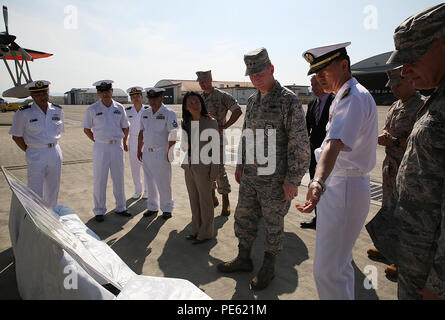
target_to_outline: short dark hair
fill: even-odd
[[[343,55],[338,58],[337,58],[333,61],[337,61],[341,62],[342,60],[346,60],[348,63],[348,67],[349,73],[353,74],[352,73],[351,67],[351,63],[349,55],[345,54],[347,55]]]

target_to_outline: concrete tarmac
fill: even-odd
[[[161,218],[161,212],[150,218],[142,217],[146,207],[146,199],[134,200],[130,198],[134,192],[128,155],[125,156],[125,190],[131,219],[115,215],[111,179],[108,180],[107,195],[107,212],[104,223],[95,222],[93,212],[93,195],[92,142],[84,135],[81,123],[87,106],[64,106],[66,130],[60,141],[64,162],[59,199],[59,204],[64,205],[75,211],[86,225],[99,235],[101,239],[111,247],[134,272],[145,275],[187,279],[203,290],[212,298],[218,300],[317,300],[318,296],[312,272],[315,241],[315,230],[300,229],[300,223],[312,219],[313,215],[302,214],[295,208],[295,204],[304,202],[309,180],[308,174],[304,177],[298,198],[293,201],[285,220],[285,245],[277,259],[275,279],[266,290],[256,292],[249,289],[250,280],[255,276],[262,264],[264,243],[264,226],[260,226],[252,254],[255,268],[252,273],[238,273],[227,275],[217,272],[216,264],[236,257],[238,241],[234,234],[234,213],[237,203],[239,187],[234,178],[234,165],[225,166],[232,188],[230,196],[232,215],[228,217],[220,217],[221,205],[215,209],[215,239],[200,245],[193,245],[184,238],[191,232],[191,214],[183,171],[178,164],[173,165],[172,183],[175,206],[172,219],[165,221]],[[367,258],[366,250],[374,245],[364,227],[353,250],[355,277],[355,288],[356,300],[397,299],[397,281],[386,278],[384,270],[388,264],[384,261],[374,261]],[[16,284],[14,262],[8,227],[11,192],[4,176],[0,174],[0,299],[21,299]],[[26,183],[25,155],[15,144],[8,133],[12,122],[13,112],[0,114],[0,164],[10,168],[11,173]],[[372,184],[381,185],[381,168],[384,157],[384,149],[378,146],[376,168],[370,173]],[[382,205],[373,199],[367,221],[373,218]],[[380,131],[384,124],[388,107],[378,107]],[[367,277],[372,271],[377,287],[369,289]],[[170,106],[176,113],[180,124],[181,106]],[[233,127],[241,129],[244,118],[244,114]]]

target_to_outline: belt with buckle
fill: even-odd
[[[336,169],[334,168],[330,175],[330,176],[343,177],[356,177],[365,176],[369,175],[367,173],[357,169]]]

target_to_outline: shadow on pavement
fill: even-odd
[[[92,217],[89,221],[85,223],[87,227],[94,231],[100,238],[101,240],[106,239],[111,236],[123,230],[123,226],[133,219],[146,210],[146,199],[142,199],[137,200],[131,199],[127,200],[126,204],[128,212],[132,214],[132,217],[125,217],[118,215],[112,210],[108,212],[104,215],[105,219],[105,222],[98,222],[96,221],[93,213],[91,213]],[[114,241],[107,243],[111,246]]]
[[[302,240],[293,233],[285,232],[285,242],[283,250],[277,258],[275,278],[266,290],[257,292],[250,290],[250,281],[254,277],[261,267],[264,253],[264,227],[261,220],[258,230],[258,236],[252,250],[252,257],[255,268],[253,272],[246,273],[223,274],[218,271],[216,266],[223,261],[208,254],[217,243],[217,238],[203,244],[194,246],[184,238],[190,233],[191,226],[190,224],[180,232],[172,231],[161,255],[158,260],[160,268],[163,272],[165,277],[180,278],[187,279],[199,287],[217,280],[222,277],[229,277],[236,281],[235,293],[230,299],[235,300],[249,300],[253,299],[270,300],[277,299],[280,294],[294,292],[298,285],[298,274],[294,267],[308,259],[308,250]],[[222,217],[215,217],[215,228],[220,229],[228,219]],[[238,254],[237,246],[233,246],[233,258]],[[237,243],[236,239],[231,243]]]
[[[108,243],[110,246],[119,256],[133,271],[139,275],[143,273],[143,268],[146,258],[151,252],[151,248],[149,248],[150,243],[155,239],[164,223],[166,222],[161,215],[149,217],[142,217],[138,223],[133,228],[117,241],[113,243]]]

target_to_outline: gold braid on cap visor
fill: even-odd
[[[334,55],[324,60],[310,66],[311,69],[315,68],[321,65],[331,61],[336,58],[340,56],[341,54],[341,52],[339,52]]]

